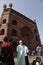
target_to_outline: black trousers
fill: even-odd
[[[28,56],[25,56],[26,65],[30,65],[29,64]]]

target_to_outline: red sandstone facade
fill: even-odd
[[[6,35],[8,38],[13,38],[13,40],[17,43],[14,43],[15,47],[18,45],[18,41],[21,39],[22,39],[24,43],[28,46],[28,48],[33,50],[38,46],[36,45],[41,45],[40,38],[38,30],[37,25],[35,21],[33,21],[25,16],[16,11],[11,8],[5,8],[2,13],[0,24],[0,41],[3,41],[3,39]]]

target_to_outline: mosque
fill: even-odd
[[[22,39],[24,43],[28,46],[29,49],[34,50],[35,50],[35,48],[39,45],[41,45],[40,37],[37,25],[36,20],[37,19],[32,20],[29,18],[18,12],[12,8],[12,4],[10,2],[9,7],[9,8],[5,5],[3,6],[3,10],[0,20],[0,42],[4,40],[2,39],[6,36],[10,39],[11,37],[14,41],[14,47],[16,50],[16,46],[20,43],[17,42],[21,39]]]

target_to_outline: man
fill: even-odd
[[[17,47],[17,64],[20,65],[26,65],[25,62],[25,57],[24,52],[24,48],[22,40],[21,41],[20,39],[19,44]]]
[[[2,46],[2,52],[3,56],[2,61],[2,65],[14,65],[13,55],[12,46],[10,42],[9,43],[7,36],[6,38],[5,36],[4,41],[1,46]]]
[[[26,65],[29,65],[28,55],[29,53],[28,47],[23,43],[24,47],[24,53],[25,57]]]
[[[41,47],[39,46],[37,46],[36,49],[37,54],[40,56],[41,54]]]

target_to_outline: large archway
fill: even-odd
[[[22,27],[20,31],[21,37],[22,39],[29,48],[32,47],[33,39],[33,33],[31,29],[29,27],[25,26],[23,27]]]

